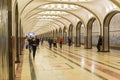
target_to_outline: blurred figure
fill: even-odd
[[[38,43],[37,45],[37,41],[34,37],[32,40],[31,47],[32,45],[33,55],[33,59],[35,59],[35,56],[37,47]]]
[[[57,48],[57,38],[54,38],[53,40],[53,44],[54,48]]]
[[[100,52],[101,48],[100,48],[102,44],[102,38],[103,37],[99,36],[97,47],[98,51],[96,52]]]
[[[60,48],[62,48],[63,39],[61,37],[59,40]]]
[[[44,39],[45,38],[41,38],[41,45],[43,45]]]
[[[70,47],[72,44],[72,39],[68,37],[68,46]]]
[[[29,43],[27,37],[25,40],[25,45],[26,49],[28,49]]]
[[[32,45],[32,38],[30,38],[32,37],[28,38],[28,43],[29,53],[31,53],[32,48],[31,43]]]
[[[49,47],[51,50],[52,47],[53,39],[49,37],[48,40]]]
[[[39,47],[39,42],[40,42],[39,38],[36,37],[37,46]]]

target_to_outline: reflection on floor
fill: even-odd
[[[32,53],[29,54],[28,50],[24,50],[24,56],[23,60],[21,76],[21,80],[120,80],[120,56],[119,51],[115,50],[111,50],[111,52],[95,52],[97,51],[96,48],[90,49],[89,50],[85,49],[84,48],[83,46],[79,47],[70,47],[70,48],[66,45],[64,45],[62,49],[58,48],[55,48],[49,49],[47,43],[43,45],[45,46],[40,46],[38,47],[36,55],[35,60],[33,60],[32,55]]]

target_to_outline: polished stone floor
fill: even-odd
[[[69,47],[66,45],[65,44],[61,50],[58,44],[58,48],[55,48],[49,49],[47,42],[46,44],[45,42],[43,46],[40,45],[37,50],[35,59],[32,58],[32,53],[29,54],[28,50],[26,49],[24,50],[24,54],[21,62],[22,62],[19,66],[19,71],[17,74],[17,79],[22,80],[120,80],[120,51],[118,50],[112,50],[109,52],[97,52],[96,48],[94,46],[93,49],[84,49],[84,47],[83,46],[79,47]]]

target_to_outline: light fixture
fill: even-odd
[[[80,8],[79,6],[72,4],[46,4],[41,6],[38,8],[49,9],[53,9],[66,10],[74,10]]]
[[[36,18],[43,19],[52,19],[61,18],[58,16],[39,16]]]
[[[85,2],[94,1],[92,0],[58,0],[56,1],[68,2]]]
[[[84,27],[84,24],[82,24],[81,27]]]
[[[60,15],[63,14],[61,15],[68,14],[67,12],[59,11],[44,11],[37,14],[51,14]]]

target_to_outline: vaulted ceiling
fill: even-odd
[[[22,26],[25,34],[27,34],[29,32],[35,32],[37,34],[41,34],[54,30],[61,28],[63,29],[65,27],[67,28],[72,24],[74,28],[76,26],[78,22],[80,22],[84,25],[86,25],[89,20],[94,17],[95,18],[98,20],[100,25],[103,25],[104,17],[105,19],[106,15],[113,11],[119,11],[120,4],[120,0],[19,0],[17,1],[18,5],[19,17],[21,20]],[[14,1],[15,3],[15,0]]]

